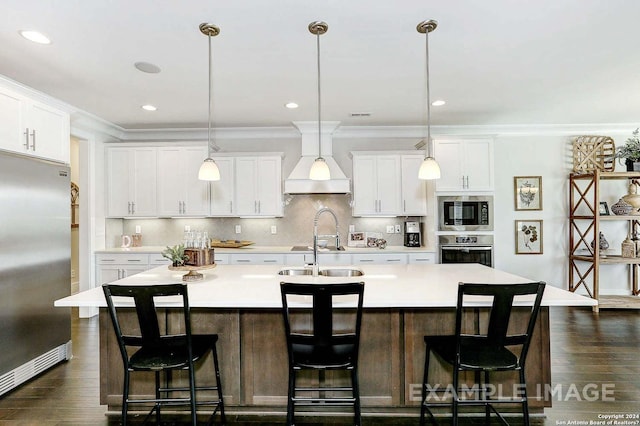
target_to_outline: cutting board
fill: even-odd
[[[251,241],[229,240],[220,241],[222,240],[212,240],[209,246],[216,248],[238,248],[254,244],[255,243]]]

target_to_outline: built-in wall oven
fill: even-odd
[[[493,197],[488,195],[486,196],[438,196],[439,231],[493,231]]]
[[[478,263],[486,266],[493,267],[493,235],[467,235],[463,236],[453,235],[439,235],[440,259],[440,263]]]

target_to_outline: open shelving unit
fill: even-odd
[[[640,301],[638,283],[638,265],[640,265],[640,257],[632,258],[625,258],[620,255],[603,254],[597,249],[592,249],[590,245],[591,241],[598,241],[601,222],[610,221],[627,221],[630,233],[640,225],[640,214],[630,215],[603,215],[599,214],[600,190],[601,181],[605,180],[622,179],[627,180],[636,179],[640,180],[640,172],[603,172],[597,170],[587,173],[571,173],[569,177],[569,282],[569,290],[573,292],[583,287],[588,295],[599,301],[599,306],[593,308],[596,313],[599,309],[614,308],[629,308],[640,309]],[[600,269],[603,265],[625,265],[629,266],[628,277],[631,289],[631,295],[600,295]]]

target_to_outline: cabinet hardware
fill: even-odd
[[[233,205],[231,200],[230,203],[230,208],[229,212],[232,213],[233,211]]]
[[[26,150],[29,150],[29,130],[27,127],[24,133],[25,137],[25,143],[24,145]]]
[[[399,262],[402,260],[400,259],[388,259],[385,261],[390,262]]]
[[[258,200],[258,211],[256,212],[261,213],[261,202],[262,201]]]
[[[34,152],[36,149],[36,130],[34,129],[31,134],[32,142],[31,148]]]
[[[245,263],[250,262],[250,259],[236,259],[236,262],[241,263]]]
[[[127,262],[139,262],[142,260],[138,259],[127,259]]]
[[[132,202],[131,205],[132,205],[132,209],[131,213],[134,214],[135,214],[135,202]]]

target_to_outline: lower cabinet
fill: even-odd
[[[233,265],[243,264],[246,265],[273,264],[276,265],[283,265],[285,262],[285,255],[280,253],[275,253],[271,254],[229,254],[229,263]]]
[[[96,261],[97,266],[96,275],[96,284],[100,285],[128,277],[138,273],[143,272],[161,265],[168,265],[170,261],[159,254],[137,254],[115,253],[113,254],[96,254]]]
[[[96,257],[97,270],[96,277],[96,284],[100,285],[121,279],[134,274],[145,271],[149,269],[149,254],[98,254]]]
[[[362,254],[358,253],[352,255],[352,263],[357,265],[358,264],[407,264],[407,254],[403,253],[364,253]]]
[[[421,252],[419,253],[408,253],[408,264],[436,264],[435,253],[431,252]]]

